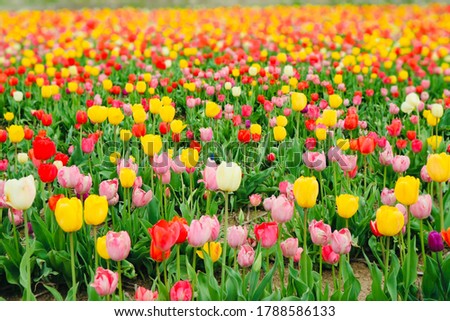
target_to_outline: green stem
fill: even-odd
[[[167,260],[168,259],[164,260],[164,283],[166,286],[167,288],[168,286],[167,270]],[[165,253],[163,251],[163,258],[165,257]]]
[[[437,183],[439,192],[439,197],[440,211],[441,231],[444,231],[445,229],[444,213],[443,196],[443,184],[445,183]]]
[[[31,288],[31,259],[30,259],[26,261],[27,273],[27,277],[29,289],[28,287],[27,292],[26,300],[29,301],[31,300],[31,293],[32,295]],[[26,210],[23,211],[24,224],[25,232],[24,230],[25,236],[25,243],[26,253],[28,252],[29,248],[29,240],[28,219],[28,215]],[[12,214],[13,222],[14,220],[14,215]],[[14,222],[13,225],[15,225]]]
[[[121,265],[121,261],[119,261],[117,262],[118,276],[119,281],[118,279],[119,296],[119,300],[122,301],[124,300],[123,294],[122,283],[122,278],[121,273],[122,275]]]
[[[383,182],[382,188],[386,187],[386,182],[387,170],[387,166],[384,166],[384,169]]]
[[[320,274],[319,281],[319,290],[320,296],[316,299],[318,300],[322,300],[321,295],[322,297],[322,281],[323,273],[322,268],[323,264],[322,251],[322,246],[320,246],[319,257],[319,276]]]
[[[386,249],[385,264],[384,263],[385,267],[384,283],[385,285],[387,284],[389,269],[390,250],[390,237],[387,237]]]
[[[302,112],[298,111],[296,117],[296,139],[298,143],[299,137],[299,132],[300,116],[301,113]]]
[[[222,260],[221,279],[221,284],[222,294],[224,293],[225,287],[225,268],[226,262],[227,246],[228,244],[227,239],[228,219],[228,192],[224,192],[225,203],[224,214],[224,221],[223,219],[224,225],[224,236],[223,240],[224,240],[222,256]]]
[[[233,264],[234,270],[237,270],[237,249],[235,249],[234,252],[234,266]]]
[[[367,181],[367,156],[364,155],[364,182],[364,191],[366,191]]]
[[[96,248],[97,250],[97,226],[93,226],[93,234],[94,242],[95,264],[95,269],[94,269],[95,271],[98,265],[98,254]]]
[[[420,230],[421,248],[423,264],[423,271],[427,270],[426,269],[426,256],[425,251],[424,234],[423,225],[423,221],[421,218],[420,223]]]
[[[17,228],[14,221],[14,215],[11,208],[11,221],[13,232],[14,240],[17,253],[19,253],[19,239],[17,231]]]
[[[207,191],[207,197],[206,212],[207,215],[210,215],[210,208],[212,195],[212,191]]]
[[[409,215],[409,206],[406,206],[407,215],[408,219],[407,228],[407,247],[409,251],[414,250],[412,249],[411,248],[411,219]],[[406,279],[409,280],[410,278],[410,270],[411,264],[410,259],[410,255],[407,255],[406,258],[406,263],[407,267],[406,274]],[[405,290],[405,301],[407,301],[408,300],[409,290],[410,287],[408,285]]]
[[[180,257],[180,249],[181,245],[178,245],[177,248],[176,266],[177,268],[177,280],[180,280],[181,278],[181,274]]]
[[[70,244],[71,260],[71,265],[72,281],[73,297],[73,301],[76,301],[76,292],[75,288],[76,284],[75,262],[74,243],[73,236],[73,232],[71,232],[69,236],[70,240]]]
[[[196,269],[196,261],[197,255],[196,251],[197,253],[197,249],[195,246],[193,249],[193,269],[195,273],[197,272]]]
[[[307,233],[308,229],[307,208],[304,208],[304,223],[303,240],[303,245],[304,255],[307,255]]]

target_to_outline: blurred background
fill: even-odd
[[[108,7],[112,8],[123,7],[163,8],[172,7],[189,7],[193,8],[200,7],[214,7],[239,5],[244,6],[265,6],[277,4],[286,5],[315,4],[325,4],[336,5],[344,2],[337,0],[0,0],[0,10],[44,9],[58,9],[65,8],[74,9],[86,7],[94,8],[97,7]],[[449,3],[449,0],[434,1],[422,0],[388,0],[384,1],[376,0],[351,0],[344,3],[353,4],[427,4],[432,2]]]

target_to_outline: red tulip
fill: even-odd
[[[407,144],[407,141],[403,139],[398,139],[396,142],[396,144],[397,148],[401,150],[405,148],[406,148]]]
[[[65,154],[59,152],[55,154],[54,160],[57,161],[61,161],[64,167],[65,166],[66,166],[69,160],[69,156]]]
[[[159,249],[155,246],[154,242],[152,240],[150,247],[150,256],[154,261],[158,262],[162,262],[170,257],[171,251],[169,250],[164,252]]]
[[[188,233],[188,225],[186,219],[183,218],[178,216],[174,216],[172,220],[173,223],[179,224],[180,230],[178,238],[175,243],[178,244],[184,243],[186,241]]]
[[[7,138],[7,131],[3,129],[0,129],[0,143],[2,143],[6,142]]]
[[[402,127],[402,123],[400,119],[393,119],[391,124],[386,126],[387,131],[390,136],[395,137],[399,136],[401,132],[403,125]]]
[[[47,164],[43,163],[39,166],[38,170],[38,174],[40,178],[43,183],[50,183],[54,181],[57,176],[58,172],[58,171],[57,167],[53,164],[51,163]]]
[[[351,139],[350,142],[350,150],[354,151],[358,151],[359,149],[359,143],[358,139]]]
[[[32,139],[34,134],[33,130],[32,130],[27,126],[25,126],[24,129],[24,136],[25,140],[30,140]]]
[[[44,161],[48,160],[49,159],[54,156],[56,152],[56,148],[55,144],[52,140],[47,137],[43,137],[37,136],[33,142],[34,157],[39,160]]]
[[[407,131],[407,137],[410,141],[414,141],[412,140],[416,139],[416,132],[411,130],[409,131]]]
[[[381,237],[382,235],[378,230],[376,221],[370,221],[370,228],[373,235],[377,237]]]
[[[376,142],[374,138],[367,136],[362,136],[358,138],[358,143],[360,152],[364,155],[368,155],[374,152],[376,146]]]
[[[353,130],[357,128],[358,126],[358,124],[359,118],[357,114],[348,114],[345,119],[344,122],[344,128],[347,130]]]
[[[152,238],[152,242],[156,248],[163,252],[169,251],[174,244],[175,244],[178,239],[180,232],[180,224],[173,222],[169,222],[162,219],[157,222],[153,227],[148,229],[149,232]]]
[[[258,224],[255,225],[254,230],[255,236],[257,241],[261,241],[261,246],[265,248],[269,248],[276,244],[278,237],[278,224],[275,222],[265,222],[258,225]]]
[[[274,153],[269,153],[271,154],[268,154],[266,158],[269,163],[270,161],[270,163],[275,161],[276,158]]]
[[[50,126],[52,123],[52,115],[50,114],[46,114],[44,113],[41,120],[43,126]]]
[[[65,197],[65,195],[63,194],[58,194],[50,197],[48,201],[49,208],[54,212],[58,201],[60,201],[58,200]]]
[[[423,142],[421,140],[417,139],[413,139],[411,143],[411,148],[414,153],[420,153],[422,150],[423,146]]]
[[[170,130],[170,124],[166,122],[161,122],[159,125],[159,130],[161,134],[162,135],[166,135]]]
[[[85,111],[79,110],[78,110],[76,114],[76,120],[78,124],[82,125],[86,123],[88,119],[87,113]]]
[[[317,142],[315,138],[313,137],[308,137],[307,139],[306,137],[305,145],[307,149],[311,151],[315,149],[317,144]]]
[[[139,123],[141,124],[134,124],[132,127],[132,134],[136,137],[138,138],[146,135],[146,127],[144,123]]]
[[[170,291],[170,297],[171,301],[190,301],[192,298],[193,290],[192,292],[192,287],[189,281],[177,281],[173,286]]]
[[[251,139],[251,135],[250,131],[245,129],[242,129],[238,131],[238,140],[243,143],[249,143]]]

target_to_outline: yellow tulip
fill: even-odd
[[[83,221],[83,208],[82,203],[79,199],[74,197],[69,199],[65,197],[58,200],[55,210],[55,214],[56,220],[61,229],[65,232],[75,232],[81,229]]]
[[[128,82],[125,86],[125,91],[128,93],[132,93],[134,91],[134,87],[133,84],[129,83]]]
[[[117,125],[121,123],[124,118],[124,116],[120,108],[119,108],[111,107],[113,108],[108,108],[108,122],[112,125]]]
[[[431,113],[429,113],[426,118],[427,122],[428,125],[432,127],[436,126],[440,121],[440,118],[438,118],[434,117]]]
[[[119,174],[119,179],[122,187],[125,188],[130,188],[132,187],[134,183],[136,178],[136,174],[135,171],[129,168],[125,167],[122,167]]]
[[[316,177],[304,177],[302,176],[296,180],[293,187],[293,192],[296,200],[299,205],[304,208],[312,208],[316,203],[317,198],[319,190],[319,186]]]
[[[14,118],[14,114],[11,112],[6,112],[4,115],[4,119],[9,122],[13,120]]]
[[[221,110],[221,108],[215,103],[207,100],[205,108],[205,113],[207,117],[212,118],[216,117],[220,112]]]
[[[137,124],[144,123],[147,117],[145,110],[142,105],[137,105],[133,106],[133,114],[132,112],[134,122]]]
[[[78,83],[73,81],[72,81],[68,83],[68,89],[70,93],[75,93],[78,89]]]
[[[342,217],[347,219],[352,217],[358,210],[359,206],[359,197],[348,194],[340,194],[336,199],[337,211],[338,215]]]
[[[401,177],[397,180],[394,191],[397,201],[407,206],[411,205],[417,202],[419,195],[420,179],[410,176],[404,176],[406,177]]]
[[[162,141],[161,136],[157,135],[148,134],[146,135],[141,137],[141,144],[145,154],[149,156],[152,156],[159,153],[162,148]]]
[[[161,100],[162,105],[164,106],[171,105],[172,101],[172,99],[171,98],[167,96],[163,96]]]
[[[112,88],[113,84],[111,80],[109,79],[105,79],[104,81],[103,79],[102,85],[104,90],[108,91]]]
[[[199,154],[197,150],[197,149],[192,148],[188,148],[182,150],[180,157],[181,162],[185,165],[186,168],[191,168],[195,167],[198,162],[199,158]]]
[[[426,168],[429,175],[432,180],[440,183],[448,181],[450,178],[450,156],[445,153],[441,153],[439,154],[431,154],[427,161]]]
[[[41,96],[44,98],[50,98],[52,95],[52,90],[51,86],[45,85],[41,87]]]
[[[106,234],[105,236],[99,237],[97,239],[97,243],[96,248],[97,252],[100,256],[101,257],[106,260],[110,259],[110,257],[107,251],[106,244]]]
[[[101,123],[105,121],[107,119],[108,115],[108,108],[103,106],[94,105],[88,109],[88,116],[90,120],[94,123]]]
[[[20,125],[12,125],[7,128],[9,140],[12,142],[10,143],[17,143],[21,142],[24,138],[25,135],[23,127]]]
[[[287,125],[288,121],[286,117],[281,115],[276,117],[276,125],[279,126],[285,127]]]
[[[197,249],[197,253],[200,258],[204,259],[203,251],[207,254],[208,255],[209,255],[213,263],[217,261],[221,257],[222,251],[222,247],[220,243],[218,242],[207,242],[209,243],[205,243],[202,249],[204,251],[198,250]]]
[[[165,122],[169,123],[174,119],[175,113],[175,108],[171,105],[164,105],[160,108],[159,113],[159,114],[163,122]]]
[[[440,145],[444,137],[435,135],[433,136],[429,136],[431,137],[427,138],[427,142],[428,146],[430,146],[433,151],[436,151]]]
[[[337,139],[337,146],[340,150],[345,151],[349,149],[350,145],[349,140],[347,139]]]
[[[132,132],[129,130],[121,129],[120,132],[120,138],[122,141],[126,141],[130,140],[132,136]]]
[[[184,129],[188,125],[183,124],[183,121],[179,120],[173,120],[170,124],[170,128],[172,132],[176,134],[180,134]]]
[[[318,140],[321,141],[325,140],[327,136],[327,129],[323,127],[316,127],[315,132],[315,134]]]
[[[149,102],[150,108],[150,112],[153,114],[159,114],[160,109],[162,105],[162,104],[160,100],[156,98],[152,98],[154,99],[150,99],[150,104]]]
[[[287,133],[285,128],[281,126],[276,126],[273,128],[274,138],[277,141],[283,141],[286,137]]]
[[[116,162],[120,159],[120,155],[121,156],[119,152],[114,152],[112,153],[111,153],[109,158],[111,163],[116,164],[118,163]]]
[[[337,122],[337,114],[336,110],[328,109],[327,109],[323,111],[322,118],[323,124],[327,126],[328,127],[334,127]]]
[[[292,92],[291,99],[292,109],[295,111],[301,111],[306,107],[307,103],[307,98],[305,94],[301,93],[294,92],[293,94]]]
[[[341,97],[337,94],[333,94],[329,96],[329,104],[331,108],[337,108],[341,105],[343,101]]]
[[[251,134],[256,134],[261,135],[262,131],[262,127],[258,124],[253,124],[250,126],[250,130]]]
[[[146,84],[144,81],[138,81],[136,84],[136,91],[141,94],[143,94],[146,90],[147,85]]]
[[[394,236],[398,234],[402,229],[404,225],[404,217],[402,213],[399,209],[394,206],[383,205],[377,210],[376,214],[376,218],[377,228],[380,234],[387,236]]]
[[[108,212],[108,202],[106,197],[93,194],[90,194],[84,202],[84,219],[86,224],[91,225],[98,225],[102,224],[105,220],[107,216]]]

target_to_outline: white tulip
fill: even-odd
[[[31,207],[34,201],[36,194],[36,189],[34,179],[32,175],[29,175],[18,180],[16,179],[7,180],[4,187],[4,191],[6,203],[13,208],[17,210],[25,210]]]
[[[241,88],[238,86],[236,86],[232,88],[232,95],[235,97],[239,97],[241,94]]]
[[[22,152],[17,154],[17,158],[19,163],[22,164],[26,163],[29,159],[29,158],[27,154]]]
[[[53,164],[57,167],[58,171],[63,167],[63,165],[62,161],[58,160],[54,161]]]
[[[290,65],[286,65],[283,70],[283,74],[289,77],[292,77],[294,74],[294,70],[292,66]]]
[[[13,96],[14,101],[19,102],[21,102],[23,99],[23,92],[19,91],[14,91]]]
[[[415,107],[410,104],[406,102],[403,102],[401,106],[402,113],[403,112],[409,114],[416,109]]]
[[[253,67],[250,67],[248,71],[249,75],[253,77],[254,76],[256,76],[258,72],[257,68],[252,66]]]
[[[229,82],[226,82],[224,85],[224,86],[226,90],[230,90],[232,86],[233,85]]]
[[[432,104],[431,107],[431,112],[433,116],[437,118],[441,118],[443,115],[443,106],[440,104]]]
[[[242,177],[242,171],[239,165],[233,162],[229,163],[223,162],[218,166],[216,173],[216,179],[217,185],[219,189],[225,192],[232,192],[236,191],[239,187],[241,183]]]
[[[405,102],[414,107],[417,108],[417,107],[421,101],[419,96],[415,93],[411,93],[406,96]]]

